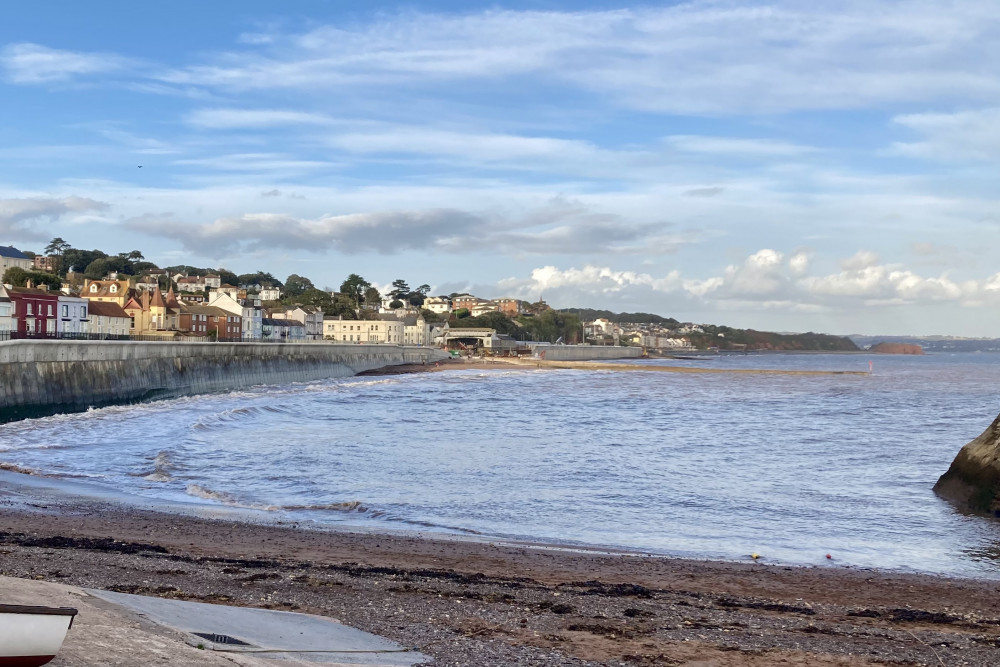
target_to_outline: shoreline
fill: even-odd
[[[202,517],[126,506],[117,502],[7,482],[0,494],[0,574],[146,595],[317,613],[413,646],[440,639],[424,651],[443,665],[652,665],[657,664],[796,665],[936,664],[935,651],[950,664],[988,665],[1000,663],[1000,582],[838,567],[810,567],[688,559],[494,540],[343,530],[307,530],[291,524],[257,522],[236,517]]]

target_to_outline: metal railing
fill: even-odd
[[[165,336],[145,334],[141,335],[130,334],[122,335],[66,332],[43,333],[39,332],[32,332],[0,331],[0,342],[15,340],[55,340],[78,341],[128,341],[151,342],[238,343],[297,343],[309,341],[297,339],[288,339],[279,337],[249,338],[242,337],[224,338],[185,335],[181,336]]]

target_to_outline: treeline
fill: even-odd
[[[580,318],[576,314],[555,310],[547,310],[534,314],[522,314],[513,319],[500,312],[492,312],[476,317],[459,317],[457,313],[448,321],[451,328],[493,328],[500,334],[506,334],[517,340],[555,342],[561,339],[566,344],[580,343],[582,339],[582,326]]]
[[[800,334],[783,334],[758,331],[751,329],[736,329],[724,326],[702,325],[704,333],[691,333],[685,335],[695,347],[702,349],[714,347],[724,350],[744,349],[752,350],[799,351],[827,351],[831,352],[852,351],[859,351],[858,346],[847,337],[809,332]]]
[[[590,322],[602,318],[618,324],[656,324],[668,328],[677,328],[682,324],[676,319],[653,314],[641,312],[631,313],[617,313],[607,310],[580,308],[565,308],[558,312],[573,314],[583,321]]]

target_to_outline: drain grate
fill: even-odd
[[[235,646],[253,647],[254,645],[228,635],[212,633],[194,632],[192,634],[215,644],[219,644]]]

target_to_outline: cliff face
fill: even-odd
[[[1000,516],[1000,415],[980,436],[967,444],[961,449],[948,470],[936,483],[934,490],[938,495],[972,511]]]
[[[920,345],[904,343],[893,343],[883,342],[872,346],[869,351],[874,353],[889,354],[918,355],[923,355],[924,351]]]

